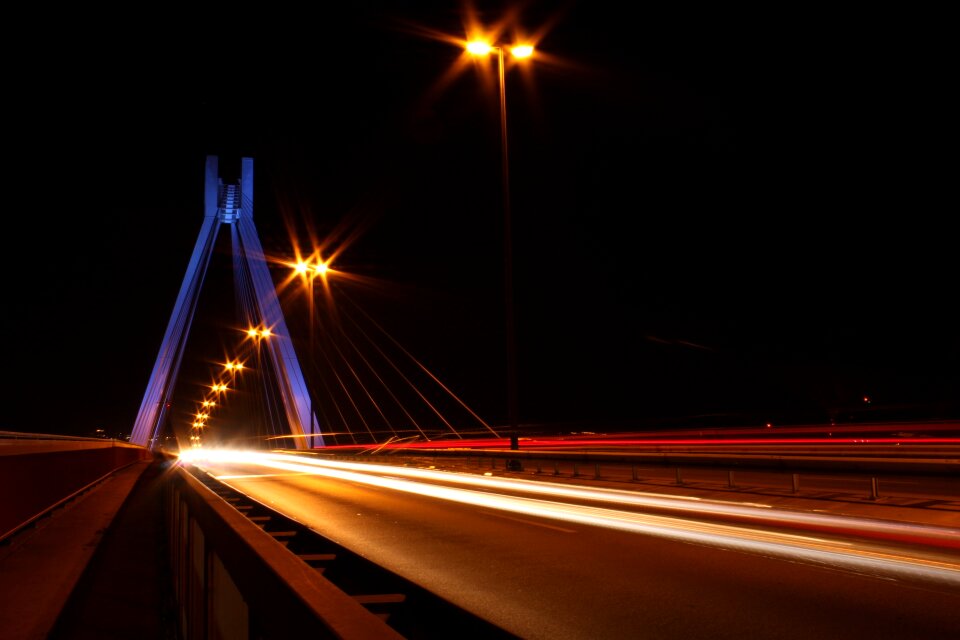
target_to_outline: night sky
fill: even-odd
[[[474,3],[476,19],[538,37],[536,59],[507,73],[520,419],[538,428],[602,430],[628,427],[960,418],[960,358],[955,285],[959,271],[946,165],[938,161],[937,84],[895,16],[708,12],[690,7],[624,10],[619,2]],[[202,219],[204,156],[255,158],[257,226],[268,254],[292,259],[291,227],[306,250],[309,228],[322,238],[343,230],[353,237],[335,265],[375,284],[346,291],[492,425],[506,421],[499,124],[494,62],[460,64],[461,49],[430,34],[463,38],[467,4],[432,2],[354,2],[349,9],[322,9],[322,22],[295,11],[236,16],[152,15],[123,17],[126,29],[51,27],[37,41],[51,63],[18,66],[6,81],[6,194],[2,258],[4,358],[0,430],[51,433],[130,432]],[[220,315],[196,320],[201,336],[222,327]],[[303,322],[303,300],[287,299],[292,326]],[[189,372],[211,356],[196,351]]]

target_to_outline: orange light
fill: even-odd
[[[519,58],[527,58],[532,56],[533,52],[533,46],[529,45],[519,45],[511,48],[511,53],[514,57]]]
[[[474,55],[484,55],[489,54],[492,49],[491,44],[481,41],[472,41],[467,44],[466,49],[468,52]]]

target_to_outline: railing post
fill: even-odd
[[[638,479],[637,474],[637,469],[635,464],[634,464],[632,465],[631,466],[631,478],[634,482]]]
[[[871,486],[870,499],[874,500],[878,499],[879,495],[879,485],[878,478],[872,476],[871,481]]]
[[[799,493],[799,473],[792,473],[792,489],[793,493]]]
[[[675,470],[675,476],[676,484],[678,485],[682,485],[683,481],[681,475],[681,471],[679,466],[677,466]]]
[[[579,463],[574,461],[573,466],[573,476],[577,478],[580,474],[579,473]]]
[[[537,459],[536,466],[536,474],[541,474],[542,472],[541,461]]]
[[[728,470],[728,487],[731,488],[735,488],[734,475],[734,471],[732,470]]]
[[[554,463],[554,470],[553,475],[557,476],[558,475],[560,474],[559,467],[559,460],[555,460]]]
[[[600,477],[600,467],[599,463],[595,463],[594,468],[595,466],[595,479],[599,479]]]

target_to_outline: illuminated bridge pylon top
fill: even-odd
[[[220,176],[218,156],[206,156],[204,219],[137,416],[131,436],[132,443],[153,448],[157,443],[169,406],[202,287],[219,232],[225,225],[229,230],[234,261],[234,278],[238,289],[254,291],[253,301],[244,308],[249,326],[270,328],[273,338],[262,342],[269,362],[275,373],[286,419],[295,443],[299,448],[324,445],[316,417],[312,410],[304,377],[293,347],[276,291],[253,219],[253,158],[242,158],[240,180],[225,184]]]

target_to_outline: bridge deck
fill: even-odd
[[[0,548],[0,634],[6,639],[131,637],[168,640],[176,637],[163,527],[161,488],[164,461],[138,462],[117,472],[110,478],[29,529],[18,534]],[[797,495],[782,495],[776,503],[780,507],[797,510],[820,511],[942,526],[956,526],[956,513],[879,501],[832,500],[821,494],[802,492]],[[665,493],[718,498],[729,502],[754,500],[757,496],[731,489],[720,491],[714,486],[663,486],[656,489]],[[545,480],[603,485],[612,484],[586,475],[575,479],[540,477]],[[495,474],[532,476],[498,469]],[[640,484],[636,489],[649,491],[652,486]],[[623,482],[614,485],[624,489]]]

